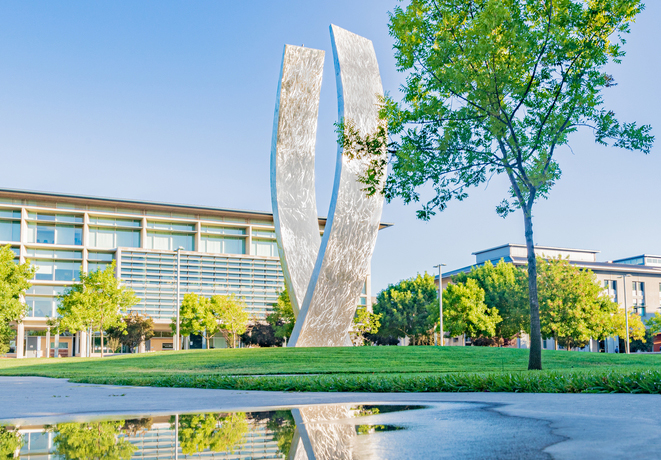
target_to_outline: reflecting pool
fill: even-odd
[[[551,435],[543,422],[502,416],[484,405],[464,403],[444,403],[427,405],[396,405],[352,404],[314,405],[265,411],[162,415],[145,417],[76,417],[48,425],[0,426],[0,458],[47,459],[175,459],[198,458],[225,459],[291,459],[300,460],[327,459],[436,458],[550,458],[540,450],[560,439]]]

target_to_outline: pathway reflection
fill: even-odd
[[[389,430],[387,425],[361,425],[356,418],[392,411],[416,409],[424,406],[379,406],[325,405],[264,412],[249,412],[188,414],[149,418],[58,423],[54,425],[34,426],[0,427],[0,458],[104,459],[113,460],[178,458],[289,459],[303,460],[352,459],[352,445],[356,436]]]

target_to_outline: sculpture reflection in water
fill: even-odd
[[[385,411],[413,409],[421,406],[368,406],[326,405],[262,412],[210,413],[178,415],[125,420],[70,422],[42,426],[12,427],[0,427],[0,458],[12,458],[54,455],[66,460],[89,459],[127,460],[133,458],[167,458],[298,459],[357,459],[352,450],[356,436],[389,429],[388,425],[366,425],[357,423],[356,417],[375,415]]]
[[[381,217],[383,198],[379,193],[369,197],[358,180],[369,167],[369,160],[338,148],[334,184],[328,216],[322,238],[320,234],[315,192],[315,142],[324,57],[324,51],[288,45],[285,49],[277,96],[271,154],[271,185],[273,213],[280,257],[286,284],[297,319],[288,346],[343,346],[351,344],[348,334],[364,283],[367,277]],[[362,135],[370,135],[380,128],[379,110],[383,93],[375,52],[371,41],[333,25],[331,35],[337,86],[339,121],[348,123]]]

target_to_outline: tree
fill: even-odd
[[[14,261],[15,255],[10,245],[0,247],[0,355],[6,354],[9,350],[9,343],[14,334],[10,324],[13,322],[20,323],[27,313],[28,305],[22,302],[20,298],[31,286],[30,280],[34,277],[35,269],[28,261],[22,264],[16,264]]]
[[[219,325],[213,313],[212,308],[211,299],[194,293],[186,293],[180,306],[180,335],[185,336],[192,334],[206,335],[208,349],[209,343],[209,337],[214,335],[219,329]],[[176,318],[173,318],[171,324],[172,331],[176,334]]]
[[[15,458],[15,454],[20,451],[21,448],[24,444],[23,438],[17,429],[11,431],[2,425],[0,428],[0,458],[4,459]]]
[[[104,331],[112,327],[123,327],[122,315],[139,301],[132,289],[121,286],[115,275],[115,261],[111,265],[102,270],[86,273],[81,272],[80,283],[67,288],[64,294],[59,297],[59,304],[57,311],[61,318],[58,326],[59,330],[67,330],[71,332],[76,332],[85,330],[100,331],[101,339],[101,357],[103,357],[104,339]]]
[[[380,320],[383,314],[376,314],[370,311],[364,306],[359,306],[356,311],[353,321],[353,325],[352,338],[355,345],[364,345],[367,334],[377,334],[381,325]]]
[[[503,344],[523,332],[529,332],[529,311],[527,297],[527,279],[524,271],[501,259],[495,267],[489,260],[479,267],[475,266],[468,273],[460,273],[452,277],[453,284],[465,283],[469,279],[475,280],[478,286],[483,289],[485,295],[484,302],[489,309],[495,308],[502,319],[495,327],[495,342]]]
[[[124,326],[120,327],[111,327],[106,331],[109,338],[117,339],[121,345],[128,347],[132,351],[143,342],[150,339],[154,336],[153,325],[153,320],[149,317],[133,312],[123,317]]]
[[[654,335],[661,333],[661,312],[657,311],[648,321],[647,319],[646,326],[648,327],[651,334]]]
[[[375,133],[358,133],[349,120],[339,126],[340,142],[347,154],[367,158],[370,165],[362,179],[367,194],[383,193],[388,201],[400,196],[406,204],[420,201],[420,188],[434,193],[418,212],[418,218],[426,219],[445,209],[450,201],[466,199],[470,188],[488,182],[495,174],[505,174],[510,186],[508,195],[495,209],[502,218],[519,208],[522,212],[527,250],[531,341],[528,369],[541,369],[541,334],[533,228],[533,206],[541,198],[546,198],[562,173],[555,153],[569,142],[569,136],[582,127],[592,130],[596,143],[649,153],[654,140],[650,126],[619,122],[614,113],[603,107],[603,91],[615,85],[614,78],[603,70],[608,63],[621,63],[625,35],[635,18],[645,7],[640,0],[496,0],[484,1],[446,0],[412,0],[406,8],[397,7],[390,15],[389,31],[393,37],[398,70],[408,73],[401,105],[386,98],[382,112],[384,122]],[[384,148],[389,145],[391,170],[384,186]],[[385,122],[394,140],[387,144]]]
[[[438,310],[438,291],[432,276],[425,272],[424,276],[419,274],[415,277],[401,281],[395,285],[390,285],[378,294],[376,303],[373,307],[374,313],[381,315],[381,327],[376,336],[410,337],[413,345],[419,344],[425,337],[429,337],[434,326],[430,313]]]
[[[245,413],[216,414],[210,413],[209,414],[179,415],[179,440],[182,451],[186,456],[208,449],[215,452],[232,452],[240,445],[245,442],[245,434],[249,431]],[[176,423],[173,416],[170,423]]]
[[[612,316],[617,310],[617,305],[604,295],[602,286],[598,283],[592,271],[581,269],[573,265],[567,260],[561,258],[545,260],[540,257],[537,261],[539,272],[539,291],[541,326],[542,338],[554,338],[556,345],[560,344],[567,348],[582,347],[588,344],[591,339],[601,340],[614,334]]]
[[[241,342],[247,345],[255,345],[261,347],[273,347],[278,346],[280,342],[276,336],[273,328],[270,323],[254,322],[248,325],[246,332],[240,336]]]
[[[236,348],[236,336],[245,333],[249,319],[249,315],[244,302],[237,298],[233,293],[228,296],[215,295],[211,298],[210,307],[217,324],[224,336],[229,346],[231,343],[231,348]],[[228,340],[231,335],[232,341]]]
[[[266,318],[267,322],[272,326],[276,337],[283,339],[290,337],[295,324],[295,317],[287,289],[285,288],[280,294],[276,303],[273,304],[273,311]]]
[[[450,284],[443,292],[443,310],[444,330],[448,332],[450,336],[459,336],[465,334],[470,337],[493,337],[496,333],[496,325],[502,321],[496,307],[490,308],[485,304],[485,292],[474,279],[469,278],[464,283]]]
[[[636,340],[644,343],[646,342],[645,338],[646,332],[645,326],[640,316],[631,311],[628,311],[629,335],[630,340]],[[613,317],[614,327],[614,334],[619,336],[621,340],[624,340],[626,345],[626,318],[624,309],[620,309]]]
[[[53,430],[55,434],[53,442],[58,454],[67,460],[88,459],[121,460],[129,460],[137,448],[124,438],[119,436],[125,421],[116,421],[81,423],[64,423],[56,425]]]

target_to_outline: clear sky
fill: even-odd
[[[374,41],[385,89],[397,98],[403,75],[396,71],[387,24],[387,12],[397,4],[396,0],[270,1],[142,1],[84,2],[6,0],[0,3],[0,187],[270,211],[269,157],[277,83],[284,43],[327,50],[317,144],[317,193],[319,214],[327,214],[333,178],[336,148],[333,125],[338,115],[328,25],[334,23]],[[571,147],[558,153],[564,174],[547,201],[538,204],[534,217],[536,244],[600,250],[599,261],[645,253],[661,254],[661,138],[649,156],[595,145],[588,131],[573,136]],[[499,219],[494,210],[507,191],[506,178],[495,178],[488,186],[473,190],[468,200],[451,204],[448,210],[426,223],[415,220],[415,207],[394,202],[385,206],[383,219],[396,225],[380,232],[373,261],[373,295],[386,286],[443,262],[452,270],[474,262],[471,252],[510,242],[524,242],[521,214]],[[608,105],[621,120],[652,124],[657,137],[661,133],[660,84],[661,2],[649,0],[627,40],[625,64],[609,69],[618,84],[604,95]]]

